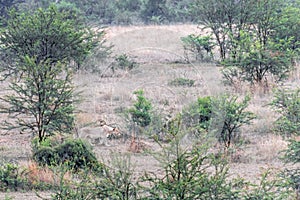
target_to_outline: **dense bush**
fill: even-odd
[[[218,97],[210,97],[198,98],[197,102],[192,104],[187,108],[182,111],[182,121],[183,125],[187,131],[192,133],[200,138],[207,135],[207,133],[215,135],[219,142],[227,149],[231,146],[231,144],[238,141],[240,134],[239,130],[241,126],[248,124],[252,121],[255,117],[253,113],[246,110],[248,106],[250,99],[249,97],[245,97],[240,103],[237,96],[222,95]]]
[[[181,142],[185,135],[182,131],[182,125],[181,118],[177,117],[170,125],[169,131],[166,134],[170,141],[168,147],[159,143],[163,150],[154,154],[154,156],[163,166],[163,174],[157,175],[159,174],[146,173],[141,179],[139,183],[145,196],[145,199],[215,199],[227,199],[236,198],[237,193],[233,187],[232,182],[227,180],[227,168],[225,160],[218,158],[213,154],[207,153],[208,145],[203,141],[201,145],[194,143],[187,146]],[[212,170],[207,171],[208,167]]]
[[[211,36],[204,36],[191,34],[185,37],[182,37],[181,40],[182,40],[185,52],[186,59],[189,61],[193,61],[194,59],[197,61],[210,61],[213,59],[213,55],[212,51],[215,45]],[[193,58],[190,57],[192,56]]]
[[[64,0],[60,1],[50,0],[30,1],[18,0],[20,1],[11,0],[0,4],[3,18],[7,16],[6,9],[13,7],[18,7],[22,10],[31,10],[39,8],[46,8],[53,4],[57,5],[60,10],[69,11],[86,19],[89,23],[104,24],[119,24],[126,25],[130,24],[151,23],[190,22],[196,17],[192,15],[189,12],[191,6],[192,0],[159,1],[137,0],[124,0],[120,1],[116,0],[104,0],[100,1],[86,0],[81,1],[79,0]]]
[[[274,98],[271,104],[276,111],[276,112],[280,114],[279,118],[276,120],[275,125],[275,131],[279,134],[285,137],[290,137],[294,135],[299,135],[300,127],[300,89],[293,90],[283,89],[278,89],[274,94]]]
[[[0,191],[6,191],[13,190],[17,191],[19,189],[27,189],[29,184],[28,185],[28,181],[22,176],[22,172],[20,173],[18,166],[14,164],[8,163],[4,164],[1,164],[0,167]]]
[[[115,69],[120,69],[124,70],[129,71],[137,67],[138,65],[138,63],[132,58],[126,54],[122,54],[118,56],[116,56],[115,60],[115,64],[113,64],[112,70],[115,71]]]
[[[143,90],[138,90],[133,93],[137,95],[137,99],[132,108],[129,109],[129,112],[131,116],[132,121],[141,127],[145,127],[149,125],[151,121],[151,113],[152,105],[150,101],[146,98],[145,99]]]
[[[68,140],[60,144],[46,143],[40,145],[34,148],[34,152],[33,157],[35,161],[41,165],[53,166],[57,166],[62,165],[66,166],[70,169],[76,171],[87,168],[93,170],[97,170],[101,168],[99,163],[96,158],[94,153],[92,151],[91,147],[86,143],[79,139],[73,140]]]
[[[240,137],[241,133],[240,132],[240,128],[245,125],[250,124],[255,117],[253,113],[247,110],[248,104],[249,106],[250,97],[246,96],[243,100],[239,101],[238,96],[223,95],[217,98],[212,101],[212,121],[210,125],[211,130],[215,134],[219,141],[219,142],[223,144],[227,150],[234,142],[237,142]]]
[[[182,114],[182,122],[184,127],[190,132],[190,131],[197,136],[201,136],[201,133],[208,132],[212,111],[211,102],[212,97],[199,97],[197,101],[189,105],[187,108],[183,109]]]
[[[285,138],[289,138],[288,142],[288,146],[286,150],[284,150],[284,154],[283,159],[286,163],[299,164],[300,162],[300,142],[295,139],[294,136],[299,136],[300,126],[300,89],[291,90],[287,89],[278,89],[274,94],[274,98],[270,105],[275,109],[279,116],[275,122],[275,129],[274,129],[276,133],[281,135]],[[287,170],[283,173],[285,177],[289,179],[291,184],[291,187],[300,194],[300,190],[299,167],[289,170]]]
[[[133,199],[137,199],[137,190],[135,182],[133,180],[133,172],[131,161],[129,155],[111,155],[109,159],[110,159],[110,167],[103,167],[104,173],[95,172],[91,172],[86,170],[81,173],[77,174],[76,173],[76,177],[72,177],[71,181],[63,178],[68,171],[68,169],[60,168],[57,172],[60,178],[60,184],[58,189],[53,195],[53,199],[60,199],[64,200],[75,199],[84,199],[88,200],[101,199],[122,199],[126,200]]]

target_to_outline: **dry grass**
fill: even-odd
[[[267,105],[272,100],[272,92],[265,93],[263,88],[252,88],[241,85],[241,91],[235,92],[233,88],[223,86],[220,68],[213,64],[201,63],[180,63],[183,59],[183,49],[180,37],[193,33],[200,33],[195,25],[178,25],[175,26],[110,27],[107,30],[107,40],[114,45],[115,54],[126,53],[136,58],[141,65],[129,72],[120,72],[118,76],[101,78],[99,74],[79,73],[74,77],[74,81],[82,93],[83,99],[78,109],[83,111],[76,116],[79,128],[103,118],[109,124],[116,124],[122,131],[129,135],[127,121],[121,113],[116,113],[117,110],[122,112],[133,105],[134,99],[133,92],[143,88],[146,98],[150,99],[157,111],[161,113],[170,113],[174,115],[186,106],[201,96],[216,95],[226,92],[233,93],[242,97],[248,93],[252,98],[248,109],[256,114],[257,118],[252,125],[243,128],[242,134],[247,142],[237,153],[238,158],[230,164],[230,173],[251,180],[257,180],[262,170],[267,168],[282,169],[286,166],[278,158],[279,152],[286,148],[286,143],[281,137],[272,135],[272,125],[277,116]],[[10,156],[8,157],[30,156],[29,138],[25,140],[26,148],[18,145],[25,137],[14,139],[15,135],[0,137],[1,152]],[[111,155],[111,151],[123,154],[137,150],[136,144],[126,140],[109,141],[107,146],[95,146],[94,149],[99,159],[106,160]],[[151,156],[132,152],[131,160],[135,167],[135,176],[139,176],[145,171],[161,173],[159,163]],[[195,87],[173,87],[168,85],[169,81],[176,78],[184,78],[195,80]],[[32,176],[44,181],[49,181],[51,173],[37,168],[33,163],[27,167],[32,169]],[[297,70],[286,83],[295,87],[299,84],[299,74]],[[147,147],[154,149],[158,148],[152,140],[146,140]],[[19,149],[7,145],[7,141],[1,143],[2,140],[8,140]],[[103,69],[107,68],[106,64],[101,67]]]
[[[253,124],[244,128],[242,134],[248,142],[237,154],[237,164],[247,163],[248,167],[247,172],[252,170],[258,173],[260,167],[271,167],[282,166],[282,162],[278,158],[279,151],[285,148],[286,144],[280,137],[272,136],[272,124],[276,118],[275,114],[267,104],[270,103],[272,96],[271,88],[267,91],[262,86],[249,87],[246,85],[241,85],[241,90],[236,93],[232,88],[223,86],[220,68],[213,64],[197,63],[184,64],[174,63],[183,57],[183,49],[180,37],[193,33],[199,33],[199,29],[192,25],[185,25],[181,26],[158,26],[136,27],[110,27],[108,30],[107,38],[114,46],[115,53],[127,53],[136,58],[141,65],[125,75],[112,78],[100,78],[94,75],[81,75],[76,78],[79,82],[84,83],[88,89],[84,91],[88,101],[81,106],[86,110],[85,116],[91,115],[94,118],[101,118],[113,123],[117,123],[126,130],[126,122],[114,110],[131,107],[134,101],[132,93],[136,90],[143,89],[145,93],[145,97],[150,99],[156,109],[163,113],[176,113],[189,104],[194,101],[200,96],[217,95],[226,92],[234,93],[241,96],[248,94],[252,97],[249,110],[255,113],[257,117]],[[176,78],[184,78],[195,80],[195,87],[172,87],[168,85],[169,81]],[[127,150],[131,143],[127,143]],[[236,170],[242,174],[242,171]]]
[[[32,161],[30,161],[26,163],[20,163],[21,168],[23,168],[24,166],[26,173],[26,177],[31,184],[36,185],[40,183],[51,184],[49,185],[54,185],[56,184],[55,181],[54,176],[55,178],[53,171],[46,167],[41,167],[37,165],[38,164]]]

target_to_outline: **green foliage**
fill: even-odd
[[[32,10],[40,8],[46,8],[54,4],[61,10],[67,10],[80,15],[90,23],[97,24],[110,24],[117,25],[140,24],[141,22],[152,23],[187,22],[191,22],[195,17],[189,13],[190,6],[193,0],[185,0],[161,1],[131,0],[103,0],[99,1],[89,0],[59,0],[61,1],[53,0],[38,0],[40,1],[33,0],[29,1],[19,0],[20,1],[14,0],[15,7],[20,7],[21,10]],[[6,6],[10,1],[3,1],[3,8],[10,8],[10,5]]]
[[[22,3],[26,0],[0,0],[0,18],[1,20],[6,19],[7,19],[9,15],[8,12],[9,10],[13,8],[16,9],[18,6],[18,4]],[[6,25],[5,22],[4,24],[0,24],[2,25]],[[3,21],[0,22],[3,23]]]
[[[241,193],[242,193],[240,198],[242,199],[249,200],[267,200],[271,199],[278,200],[283,200],[288,199],[293,196],[292,195],[293,192],[290,190],[286,180],[278,177],[276,174],[272,174],[271,170],[267,170],[261,174],[261,178],[259,184],[247,183],[244,184],[247,186],[247,189],[242,190]]]
[[[268,75],[272,75],[278,81],[285,79],[292,68],[291,60],[294,54],[292,50],[288,49],[291,41],[287,39],[274,42],[271,38],[265,39],[260,36],[258,31],[256,34],[244,32],[240,32],[239,41],[235,41],[237,46],[234,53],[230,58],[226,59],[223,63],[226,67],[230,67],[234,66],[240,69],[240,74],[231,74],[231,76],[239,75],[241,80],[244,80],[253,83],[253,82],[262,83],[263,79],[264,81]]]
[[[211,129],[216,136],[218,138],[219,142],[223,144],[225,149],[228,149],[232,143],[238,141],[239,137],[240,137],[240,133],[239,129],[243,126],[250,123],[256,117],[252,112],[246,111],[251,97],[246,96],[240,103],[237,96],[232,96],[224,95],[219,97],[212,100],[212,120],[210,126]]]
[[[295,163],[293,164],[300,163],[300,143],[299,141],[291,140],[290,139],[288,146],[288,148],[284,151],[285,153],[284,158],[286,162]]]
[[[300,26],[300,18],[299,20],[300,12],[300,8],[295,5],[287,5],[282,11],[282,12],[280,20],[276,23],[279,23],[274,27],[276,35],[274,37],[276,41],[282,40],[282,39],[286,38],[290,38],[290,41],[289,48],[295,50],[300,48],[300,44],[299,42],[300,38],[300,34],[297,28],[298,27]],[[297,4],[296,1],[295,4]]]
[[[168,85],[173,86],[185,86],[190,87],[194,86],[195,81],[187,78],[175,78],[175,79],[169,82]]]
[[[7,103],[9,105],[2,104],[1,112],[10,114],[9,119],[4,123],[4,128],[8,130],[14,129],[18,129],[22,132],[28,132],[38,136],[41,142],[46,136],[51,135],[55,132],[60,132],[71,133],[74,125],[74,104],[77,101],[73,98],[74,92],[72,84],[72,73],[67,69],[65,65],[58,63],[54,66],[48,62],[36,64],[36,60],[26,57],[21,67],[17,67],[23,71],[23,83],[13,82],[10,86],[10,88],[14,93],[9,94],[1,98],[2,102]],[[64,76],[60,75],[65,72]]]
[[[131,161],[130,155],[114,155],[112,154],[110,158],[111,160],[111,167],[105,169],[104,175],[97,184],[97,188],[101,188],[101,191],[98,192],[98,197],[101,198],[109,197],[113,199],[122,199],[126,200],[133,199],[137,199],[137,186],[135,182],[133,177],[134,171]]]
[[[141,179],[140,185],[142,186],[145,195],[144,199],[221,199],[229,199],[236,198],[237,193],[234,192],[232,182],[226,181],[227,173],[226,162],[217,159],[214,155],[207,153],[207,147],[205,144],[201,145],[190,145],[187,147],[181,144],[181,140],[184,135],[181,131],[181,119],[177,118],[172,124],[168,133],[167,133],[170,140],[169,146],[163,146],[162,144],[158,143],[162,148],[162,152],[154,155],[163,166],[164,172],[160,178],[159,175],[146,173]],[[209,168],[213,169],[209,172],[205,170]]]
[[[134,105],[133,108],[129,109],[129,112],[131,116],[132,121],[141,127],[145,127],[149,125],[151,121],[151,113],[152,105],[150,101],[144,97],[144,93],[143,90],[138,90],[133,93],[137,95],[137,100]]]
[[[190,12],[191,6],[193,2],[193,0],[175,0],[171,1],[167,1],[166,3],[168,10],[168,21],[171,22],[191,22],[193,21],[195,16],[191,15]]]
[[[290,137],[294,135],[299,135],[300,127],[300,89],[292,90],[282,89],[278,89],[274,94],[274,98],[271,104],[280,115],[280,117],[276,120],[275,124],[275,128],[274,130],[281,135],[285,137]]]
[[[295,136],[299,136],[300,124],[300,117],[299,113],[300,109],[300,89],[291,90],[287,89],[279,89],[275,91],[274,98],[271,104],[280,115],[275,122],[275,132],[281,135],[285,138],[286,137],[290,138],[287,149],[283,151],[284,153],[283,159],[286,163],[290,163],[297,164],[300,162],[300,142],[291,137]],[[284,177],[289,178],[292,188],[300,194],[299,167],[298,168],[285,171],[284,173]]]
[[[122,199],[126,200],[133,199],[137,199],[137,195],[136,186],[132,179],[133,170],[132,170],[129,156],[120,155],[116,156],[112,156],[111,165],[113,166],[103,168],[105,173],[91,173],[88,171],[84,171],[76,175],[75,179],[72,177],[72,181],[64,180],[64,176],[69,170],[65,168],[59,168],[58,171],[60,182],[59,188],[56,190],[52,197],[54,199],[63,199],[67,200],[72,199],[85,199],[89,200],[98,199]]]
[[[80,181],[71,180],[67,180],[63,177],[69,172],[69,168],[65,166],[61,166],[53,170],[56,175],[59,179],[59,183],[58,187],[55,191],[51,196],[53,200],[58,200],[58,199],[62,200],[77,199],[84,199],[89,200],[96,199],[95,192],[94,193],[95,188],[93,186],[93,179],[90,179],[89,174],[88,172],[84,172],[76,175],[76,179]],[[72,179],[74,179],[73,176]]]
[[[7,164],[0,165],[0,191],[6,191],[13,190],[17,191],[19,189],[23,189],[28,187],[28,183],[26,179],[21,176],[23,175],[19,173],[19,169],[17,165],[9,163],[5,163]]]
[[[198,98],[197,102],[193,103],[187,108],[182,111],[182,121],[184,129],[188,132],[193,134],[198,137],[201,138],[206,135],[212,133],[216,136],[220,143],[224,145],[225,149],[229,148],[233,142],[235,142],[239,139],[240,133],[239,131],[240,127],[251,122],[255,117],[253,113],[246,111],[250,98],[246,97],[242,102],[239,102],[237,96],[223,95],[219,97],[208,97]]]
[[[103,36],[103,32],[96,34],[89,30],[69,12],[59,12],[55,6],[52,6],[45,10],[39,9],[34,12],[20,13],[13,11],[10,12],[10,16],[7,22],[7,27],[3,28],[2,27],[0,39],[2,55],[5,59],[6,65],[2,65],[2,71],[14,75],[23,73],[21,64],[25,62],[23,58],[27,56],[35,60],[35,64],[39,65],[40,63],[49,62],[50,65],[55,65],[60,62],[65,64],[76,63],[78,67],[97,44],[97,40]]]
[[[221,72],[223,76],[224,80],[223,81],[225,85],[228,85],[233,86],[237,89],[241,86],[241,82],[245,80],[244,74],[241,69],[240,67],[232,66],[228,66],[221,70]]]
[[[294,169],[285,169],[281,174],[282,178],[285,179],[286,179],[289,184],[290,188],[294,189],[294,190],[296,194],[295,196],[299,196],[300,194],[300,169],[298,168]]]
[[[114,72],[115,68],[116,68],[124,70],[128,70],[129,71],[137,67],[138,65],[138,63],[131,58],[131,57],[126,54],[122,54],[118,56],[115,59],[116,64],[112,66],[114,67],[112,69]]]
[[[143,2],[141,10],[140,15],[142,19],[146,24],[149,23],[153,22],[153,20],[154,19],[159,19],[158,23],[159,22],[163,22],[161,21],[165,20],[165,16],[167,16],[166,0],[147,0]],[[156,21],[154,21],[154,22],[158,22]]]
[[[82,13],[80,9],[72,2],[67,2],[69,1],[62,0],[61,2],[60,0],[58,4],[56,4],[57,8],[58,11],[61,12],[65,12],[70,14],[69,18],[75,18],[75,19],[79,17],[81,17]]]
[[[182,111],[182,123],[184,128],[188,130],[188,132],[192,132],[195,135],[200,137],[202,133],[208,132],[212,113],[212,106],[211,102],[212,98],[210,97],[199,97],[198,100],[190,105]]]
[[[81,140],[78,139],[74,140],[68,140],[60,144],[42,143],[35,149],[33,157],[36,162],[43,166],[58,166],[63,165],[70,170],[79,171],[77,170],[82,169],[101,170],[101,167],[96,158],[94,153],[92,151],[91,147],[86,143]]]
[[[240,79],[246,80],[252,82],[262,83],[270,74],[279,80],[283,80],[292,68],[293,61],[298,50],[298,31],[295,30],[299,23],[299,8],[295,8],[285,1],[276,0],[260,1],[252,0],[246,1],[224,0],[211,0],[207,1],[201,0],[197,0],[193,5],[192,13],[199,18],[199,24],[211,30],[213,34],[220,52],[220,59],[226,67],[236,67],[240,68],[240,73],[236,74],[232,73],[226,75],[241,75]],[[227,76],[232,80],[232,77]]]
[[[216,44],[212,41],[212,37],[210,36],[203,36],[199,35],[197,36],[193,34],[183,37],[180,39],[182,40],[185,51],[186,56],[189,61],[189,53],[192,53],[196,60],[202,61],[207,60],[211,60],[213,59],[213,55],[212,51],[215,45]]]
[[[54,5],[45,10],[39,9],[32,13],[18,13],[14,11],[10,12],[10,17],[7,21],[8,26],[1,30],[0,40],[5,63],[1,70],[5,72],[7,76],[12,75],[20,79],[12,83],[10,89],[14,92],[1,99],[10,106],[3,106],[2,112],[10,114],[11,120],[6,122],[6,128],[10,130],[18,128],[22,132],[29,131],[38,136],[41,142],[48,135],[52,134],[56,131],[60,132],[71,133],[74,125],[74,104],[76,101],[72,84],[72,74],[71,63],[75,63],[79,66],[97,43],[98,36],[102,36],[103,32],[96,35],[84,27],[81,22],[77,20],[75,16],[67,12],[59,12]]]
[[[215,37],[216,43],[219,49],[220,59],[223,60],[225,59],[233,46],[229,36],[239,37],[238,33],[242,30],[247,30],[247,24],[249,21],[253,10],[251,6],[257,1],[252,0],[246,1],[224,0],[211,0],[207,1],[203,0],[196,0],[192,5],[191,14],[195,15],[198,23],[206,28],[210,29]],[[244,11],[247,10],[247,12]]]

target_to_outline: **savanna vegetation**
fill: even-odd
[[[3,159],[0,165],[0,191],[39,191],[36,195],[41,198],[40,191],[49,191],[51,199],[235,199],[299,199],[300,187],[299,179],[300,175],[299,112],[300,101],[299,88],[289,88],[283,87],[299,66],[299,52],[300,2],[296,0],[285,1],[281,0],[178,0],[174,1],[162,0],[91,1],[45,0],[0,1],[1,26],[0,31],[0,64],[2,83],[7,84],[0,97],[1,133],[29,135],[31,152],[29,158],[31,164],[25,168],[18,162]],[[187,95],[200,86],[196,79],[188,77],[185,72],[167,81],[165,86],[169,91],[185,95],[179,108],[172,108],[171,104],[177,100],[169,98],[161,99],[148,97],[145,89],[150,79],[156,80],[157,73],[148,79],[139,75],[141,62],[128,52],[115,52],[113,44],[107,42],[105,26],[118,25],[154,25],[188,23],[199,25],[200,34],[191,33],[180,38],[183,54],[182,58],[164,63],[171,68],[176,68],[175,64],[190,65],[197,69],[199,62],[219,66],[223,76],[223,87],[226,83],[229,89],[221,94],[193,94],[197,99]],[[86,111],[80,106],[84,98],[84,87],[76,84],[75,78],[82,74],[96,75],[98,80],[123,80],[136,74],[136,81],[141,78],[143,84],[132,91],[121,91],[130,96],[131,104],[123,107],[124,97],[106,96],[111,105],[118,104],[116,108],[109,111],[122,119],[122,137],[94,138],[92,143],[79,136],[84,127],[93,126],[97,123],[94,116],[90,123],[80,122],[80,116]],[[249,143],[244,133],[253,128],[254,121],[267,115],[257,115],[249,106],[256,93],[273,97],[263,105],[274,111],[275,118],[268,133],[281,136],[288,145],[277,159],[292,166],[274,171],[267,169],[256,179],[248,180],[230,171],[230,164],[241,160],[240,150]],[[120,154],[112,153],[100,159],[91,145],[106,144],[99,140],[117,140],[128,145],[126,153]],[[159,163],[159,169],[145,170],[137,174],[131,160],[143,155],[153,158]],[[111,127],[106,124],[100,124],[104,133],[119,133],[119,127]],[[156,147],[151,149],[146,141],[150,141]],[[263,93],[257,92],[255,88],[263,88]],[[100,114],[105,115],[100,105]],[[0,147],[0,151],[5,152],[5,147]],[[92,91],[95,100],[96,91]]]

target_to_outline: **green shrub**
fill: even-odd
[[[240,198],[238,199],[251,200],[271,200],[269,199],[276,200],[280,200],[293,199],[294,193],[290,188],[287,179],[279,177],[278,174],[273,174],[271,170],[269,169],[262,173],[262,174],[258,183],[243,182],[244,186],[242,190],[240,192]]]
[[[144,93],[143,90],[139,90],[134,92],[137,96],[137,100],[134,105],[130,110],[129,108],[129,112],[131,116],[132,121],[141,127],[145,127],[149,125],[151,121],[151,113],[152,105],[150,101],[144,97]]]
[[[295,164],[296,163],[300,163],[300,141],[292,140],[290,140],[288,146],[288,148],[283,152],[285,152],[284,159],[286,162],[290,162]]]
[[[9,163],[5,163],[7,164],[0,165],[0,191],[7,191],[12,190],[16,191],[19,189],[24,189],[28,187],[28,181],[24,178],[22,177],[22,173],[19,172],[19,169],[17,165]]]
[[[90,173],[90,171],[86,170],[82,171],[82,173],[77,174],[74,178],[72,177],[71,181],[63,179],[65,175],[68,171],[68,168],[62,167],[57,169],[56,174],[58,174],[60,184],[58,188],[53,195],[53,199],[69,200],[70,199],[83,199],[87,200],[102,199],[137,199],[137,189],[132,177],[133,171],[131,167],[131,163],[130,158],[126,155],[124,156],[123,154],[116,157],[111,155],[112,160],[110,160],[111,167],[103,167],[104,173],[94,172]]]
[[[293,90],[283,89],[278,89],[280,90],[275,91],[273,100],[270,104],[275,108],[276,112],[280,114],[280,117],[276,120],[275,125],[275,132],[285,137],[290,137],[294,135],[299,135],[300,131],[300,89]]]
[[[210,36],[203,36],[199,35],[197,36],[193,34],[181,38],[184,47],[187,60],[190,60],[189,55],[190,54],[192,54],[195,58],[196,60],[205,61],[210,61],[213,59],[213,55],[212,51],[216,43],[212,42],[212,37]]]
[[[53,148],[49,147],[41,147],[35,151],[33,155],[33,159],[38,163],[43,166],[48,165],[46,166],[50,166],[56,163],[59,158],[58,158],[56,153],[55,152]]]
[[[200,136],[201,133],[206,132],[208,131],[209,125],[210,123],[212,110],[211,103],[212,98],[210,97],[199,97],[197,101],[189,105],[187,108],[183,109],[182,114],[182,123],[184,127],[197,136]]]
[[[300,126],[300,89],[292,90],[284,89],[280,89],[275,91],[274,98],[271,104],[280,115],[275,122],[275,129],[274,127],[275,132],[281,135],[285,138],[286,137],[290,138],[289,141],[288,148],[284,152],[284,156],[283,158],[286,163],[291,163],[296,164],[300,163],[300,142],[294,139],[293,136],[299,136]],[[299,167],[296,169],[289,170],[285,172],[285,177],[288,177],[291,183],[291,187],[300,195],[300,181],[299,176],[300,172]]]
[[[234,191],[233,182],[227,180],[228,170],[225,160],[218,159],[214,155],[207,152],[208,146],[204,143],[200,145],[193,144],[186,147],[182,145],[181,141],[185,134],[181,131],[181,120],[179,116],[172,124],[167,134],[170,141],[168,146],[157,143],[164,149],[160,152],[156,152],[154,156],[163,166],[163,174],[146,173],[141,179],[139,183],[145,196],[144,199],[204,199],[237,199],[238,192]],[[206,171],[209,167],[213,170]]]
[[[112,69],[114,72],[116,68],[118,69],[127,70],[129,71],[137,67],[138,65],[139,64],[126,54],[122,54],[118,56],[115,59],[115,64],[113,64]]]
[[[50,146],[40,146],[34,151],[33,158],[40,165],[54,166],[65,165],[70,169],[76,171],[87,168],[89,169],[96,170],[100,169],[101,167],[99,163],[96,158],[95,154],[92,152],[92,148],[86,143],[79,139],[73,140],[68,140],[60,144],[54,146],[48,145]]]
[[[253,113],[246,111],[250,98],[246,97],[240,103],[237,98],[239,97],[235,96],[221,95],[223,96],[211,98],[211,97],[198,98],[197,102],[193,103],[187,108],[182,111],[182,121],[183,125],[187,131],[199,137],[203,136],[203,133],[211,133],[217,137],[218,141],[224,145],[225,149],[229,148],[233,142],[236,142],[240,135],[239,131],[240,127],[251,122],[255,117]]]
[[[238,101],[238,96],[223,95],[219,97],[212,100],[212,120],[210,125],[210,129],[211,129],[218,139],[220,143],[224,145],[225,149],[229,148],[233,142],[235,142],[239,139],[240,135],[240,128],[245,125],[250,123],[256,117],[252,112],[246,111],[251,97],[246,96],[242,101]]]
[[[195,81],[190,79],[184,78],[175,78],[175,79],[169,82],[168,85],[173,86],[185,86],[190,87],[194,86]]]
[[[99,163],[98,162],[94,153],[93,153],[91,148],[86,143],[79,139],[75,140],[71,140],[67,141],[60,145],[55,148],[55,153],[57,154],[58,158],[62,164],[66,164],[70,168],[75,170],[87,168],[92,169],[97,169]]]

